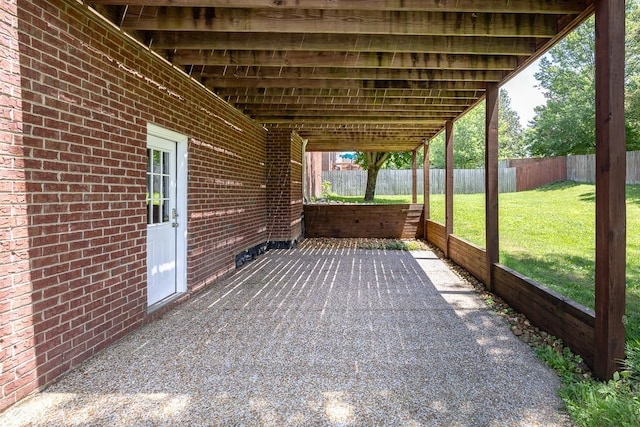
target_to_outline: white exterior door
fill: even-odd
[[[177,151],[176,142],[152,135],[148,135],[147,158],[147,191],[146,195],[147,217],[147,288],[148,296],[147,301],[150,306],[178,292],[177,252],[178,230],[182,219],[178,213],[177,174]]]

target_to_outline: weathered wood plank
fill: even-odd
[[[267,37],[260,33],[221,33],[212,38],[209,32],[192,32],[186,33],[171,31],[159,32],[153,42],[154,49],[161,49],[232,50],[326,51],[356,52],[438,53],[458,54],[507,55],[528,56],[535,52],[536,45],[533,39],[515,37],[446,37],[435,35],[389,35],[317,34],[271,34]]]
[[[274,109],[268,110],[261,110],[259,109],[247,110],[252,116],[262,118],[269,118],[281,116],[300,118],[310,118],[326,116],[347,115],[350,117],[367,117],[378,118],[383,115],[387,118],[406,118],[411,117],[439,119],[445,119],[453,117],[458,113],[454,111],[420,110],[385,111],[383,108],[378,111],[365,111],[357,109],[344,109],[342,110],[329,108],[312,110],[291,108],[286,110]]]
[[[356,98],[353,93],[350,97],[346,92],[342,95],[336,94],[331,96],[327,95],[320,91],[303,94],[296,90],[293,95],[283,93],[279,96],[247,95],[243,95],[227,96],[227,101],[238,106],[257,104],[277,105],[277,104],[320,105],[326,104],[339,106],[344,105],[352,106],[357,105],[365,107],[376,108],[382,106],[393,106],[399,108],[412,108],[447,107],[458,108],[462,110],[466,109],[470,104],[470,100],[464,98],[425,96],[429,93],[423,93],[424,97],[408,97],[377,96],[373,94],[369,96],[362,94]]]
[[[382,114],[388,113],[395,114],[403,113],[414,114],[433,114],[437,117],[440,114],[456,114],[462,111],[463,107],[440,106],[436,105],[428,105],[422,108],[416,106],[404,108],[400,106],[358,106],[356,112],[353,105],[327,104],[298,104],[296,109],[287,106],[283,104],[274,104],[272,110],[264,111],[260,112],[260,106],[247,106],[243,109],[245,113],[258,112],[262,116],[286,114],[303,114],[308,113],[321,114],[325,112],[342,113],[347,113],[352,115],[369,114],[377,113]],[[371,136],[379,136],[381,133],[372,132]],[[355,132],[350,132],[354,136],[362,136]],[[401,131],[397,131],[396,136],[402,136]],[[344,135],[335,135],[336,139]],[[267,103],[262,106],[266,107]]]
[[[292,117],[286,120],[298,125],[311,124],[325,125],[328,123],[349,124],[382,124],[388,122],[387,117],[372,117],[368,118],[346,116],[324,117],[310,117],[296,118]],[[415,125],[417,124],[424,125],[428,127],[434,125],[442,125],[444,121],[443,119],[418,118],[402,118],[393,120],[395,124],[402,124]],[[284,121],[281,119],[273,119],[265,118],[259,121],[264,124],[278,123],[282,124]],[[412,149],[416,147],[417,143]]]
[[[269,96],[273,97],[290,96],[302,96],[324,98],[353,98],[362,96],[381,100],[399,98],[417,101],[419,102],[435,98],[436,101],[447,102],[451,99],[457,100],[464,99],[475,100],[479,96],[484,95],[485,90],[465,89],[469,82],[460,82],[464,87],[452,90],[448,89],[416,89],[385,87],[379,84],[357,90],[346,88],[286,88],[278,87],[262,89],[248,88],[242,91],[241,95],[246,96]],[[220,89],[217,93],[220,97],[234,96],[238,96],[238,91],[230,89]]]
[[[512,1],[507,3],[503,0],[371,0],[364,1],[360,0],[280,0],[276,1],[272,0],[92,0],[92,4],[110,5],[161,6],[234,8],[285,9],[352,10],[356,9],[378,11],[411,11],[488,12],[499,13],[507,10],[513,13],[568,14],[578,14],[584,9],[584,1],[568,0],[560,0]]]
[[[504,55],[468,55],[460,54],[456,55],[433,53],[417,54],[384,52],[334,52],[330,53],[307,51],[219,51],[181,50],[170,55],[171,63],[186,65],[277,67],[306,67],[383,69],[387,68],[396,69],[415,70],[419,69],[450,70],[462,69],[469,70],[513,70],[517,65],[517,57]]]
[[[500,81],[505,75],[504,71],[496,70],[468,70],[434,69],[364,68],[340,67],[294,67],[244,66],[240,65],[228,66],[213,65],[215,66],[205,66],[199,74],[202,79],[238,79],[243,82],[251,83],[248,80],[267,79],[291,79],[295,81],[299,79],[328,80],[350,79],[359,80],[377,80],[381,81],[392,80],[434,82],[438,81],[469,82],[475,82]],[[475,88],[484,89],[484,87],[476,83]]]
[[[551,38],[557,34],[557,18],[552,15],[502,13],[475,13],[460,14],[455,12],[417,11],[408,12],[398,11],[368,11],[357,8],[353,10],[309,10],[290,9],[282,10],[221,8],[215,9],[180,7],[146,7],[138,13],[127,13],[122,21],[121,27],[126,30],[141,30],[235,32],[312,33],[438,35],[470,36],[530,37]]]
[[[408,81],[382,80],[334,79],[306,79],[302,78],[280,79],[245,78],[240,77],[236,80],[231,78],[219,79],[214,77],[203,79],[202,83],[207,87],[217,91],[234,89],[259,90],[269,89],[284,90],[298,89],[303,90],[350,90],[354,91],[378,88],[400,89],[416,91],[450,91],[451,94],[460,93],[460,98],[465,99],[471,93],[484,92],[484,86],[478,81],[444,81]]]

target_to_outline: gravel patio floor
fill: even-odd
[[[534,426],[571,425],[556,394],[559,383],[556,374],[541,364],[530,349],[510,332],[507,322],[487,308],[478,295],[430,251],[392,251],[304,246],[300,249],[271,251],[249,263],[230,278],[214,286],[99,353],[53,385],[0,414],[0,425],[61,426],[149,426],[169,425],[192,426],[435,426]]]

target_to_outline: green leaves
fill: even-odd
[[[526,143],[530,148],[532,154],[538,156],[558,156],[570,154],[592,154],[595,149],[595,22],[593,16],[553,48],[540,60],[540,71],[534,75],[540,81],[540,85],[546,92],[547,103],[535,109],[536,114],[526,134]],[[627,6],[626,33],[625,100],[627,140],[627,150],[640,150],[640,8],[637,1],[628,1]]]
[[[486,108],[485,103],[480,103],[454,123],[453,137],[454,141],[454,167],[462,169],[472,169],[484,167],[485,140],[485,114]],[[509,94],[504,90],[500,90],[499,119],[499,158],[502,159],[527,157],[528,153],[524,138],[524,131],[520,123],[520,119],[517,112],[512,109]],[[445,168],[445,161],[444,131],[438,137],[430,142],[430,162],[432,168]]]

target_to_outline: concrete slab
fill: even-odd
[[[0,425],[146,425],[383,426],[459,425],[498,426],[569,425],[556,392],[559,383],[555,374],[539,362],[529,347],[512,335],[506,322],[487,308],[477,295],[432,253],[349,249],[274,250],[243,267],[240,271],[152,323],[127,336],[65,376],[58,383],[0,414]]]

